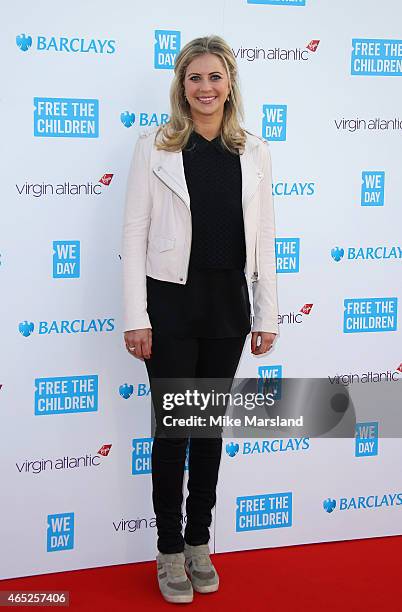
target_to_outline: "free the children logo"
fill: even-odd
[[[295,273],[299,272],[300,264],[300,238],[275,238],[276,258],[276,269],[277,273]]]
[[[152,472],[152,457],[153,437],[147,438],[132,439],[131,473],[132,475],[151,474]],[[188,471],[189,447],[189,442],[186,448],[186,456],[184,469]]]
[[[95,99],[67,98],[50,98],[34,97],[34,137],[61,137],[84,138],[99,138],[99,101]]]
[[[292,527],[292,503],[293,499],[292,492],[282,492],[280,493],[270,493],[246,496],[241,496],[236,498],[236,532],[252,531],[256,530]]]
[[[34,412],[35,416],[73,413],[94,412],[98,411],[98,375],[79,375],[75,376],[70,376],[39,378],[35,379],[34,398]]]
[[[352,40],[351,67],[351,75],[370,76],[402,76],[402,39],[364,39],[356,38]]]
[[[398,303],[398,297],[372,297],[370,298],[344,298],[343,333],[382,332],[397,331]]]

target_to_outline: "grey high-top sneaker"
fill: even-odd
[[[157,563],[158,582],[160,590],[165,600],[172,603],[189,603],[193,601],[193,589],[190,581],[187,576],[184,565],[185,558],[183,553],[165,554],[158,552],[156,559]]]
[[[185,567],[190,577],[194,590],[200,593],[208,593],[217,591],[219,586],[219,577],[210,559],[209,555],[210,553],[208,544],[192,546],[185,543],[184,556],[185,554]]]

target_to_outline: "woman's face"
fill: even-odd
[[[184,79],[184,84],[185,94],[189,103],[192,117],[195,118],[199,117],[212,116],[222,117],[225,102],[230,91],[229,86],[229,82],[224,65],[219,57],[213,54],[208,53],[196,57],[187,67]]]

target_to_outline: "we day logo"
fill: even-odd
[[[272,141],[286,141],[287,133],[287,105],[269,104],[264,104],[262,110],[263,114],[262,123],[262,136],[265,140]]]
[[[51,514],[47,516],[47,552],[51,552],[65,550],[70,550],[74,548],[74,512],[69,513]]]
[[[361,206],[384,206],[385,178],[385,171],[362,171],[361,203]]]
[[[80,278],[80,241],[76,240],[77,241],[53,241],[53,278]]]
[[[378,422],[363,422],[355,424],[355,457],[375,456],[378,455]]]
[[[154,69],[173,69],[176,58],[180,50],[181,35],[180,31],[164,30],[155,30],[154,47]]]

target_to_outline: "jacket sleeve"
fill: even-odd
[[[254,316],[252,327],[252,331],[279,333],[278,316],[277,284],[275,241],[275,223],[272,190],[272,170],[269,146],[266,141],[262,146],[262,170],[264,175],[262,179],[261,189],[260,212],[257,243],[259,264],[258,279],[252,283]]]
[[[148,328],[152,328],[147,311],[146,286],[146,260],[148,237],[152,205],[152,201],[149,183],[149,161],[147,153],[147,138],[139,136],[136,143],[129,171],[126,194],[124,217],[122,249],[123,279],[124,311],[124,331]]]

